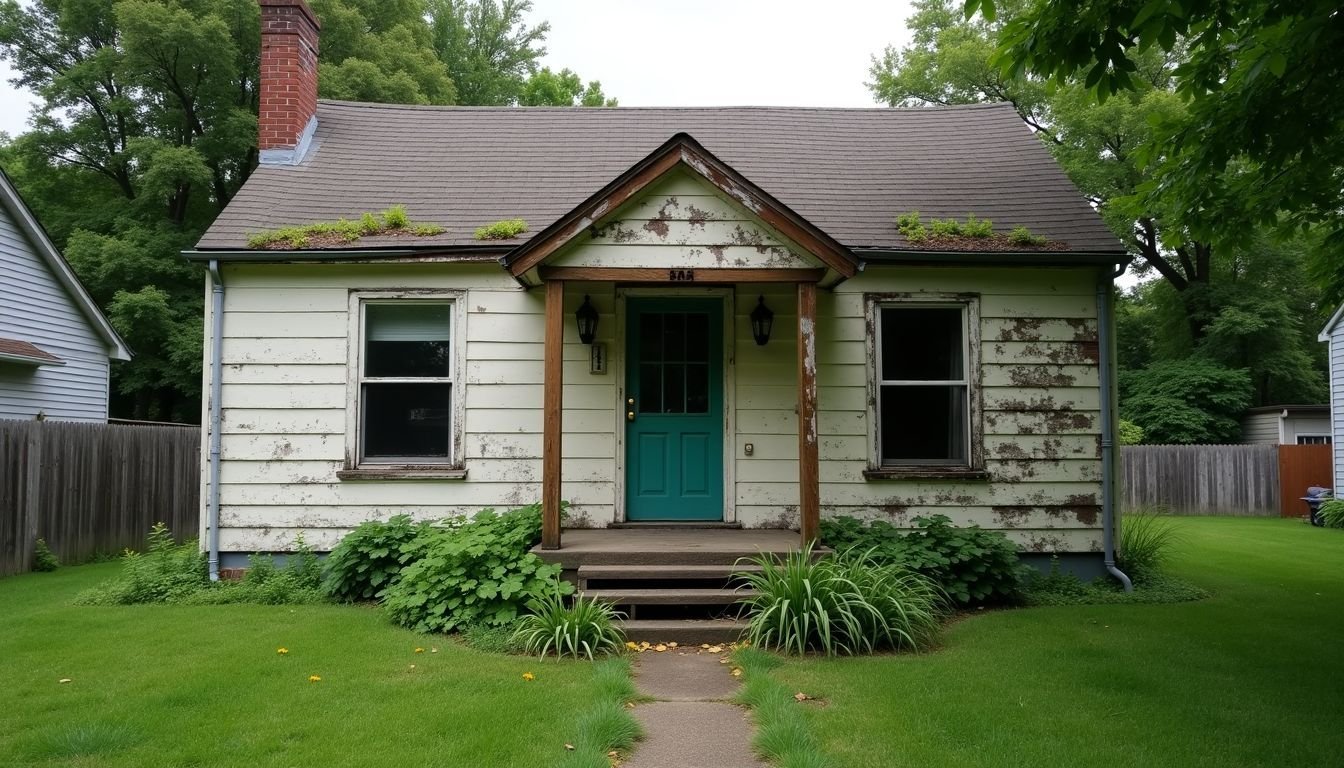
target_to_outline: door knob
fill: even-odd
[[[626,417],[628,421],[633,422],[635,419],[635,413],[632,409],[631,411],[627,411]]]
[[[635,404],[635,402],[634,398],[628,398],[627,403],[629,407],[633,408]]]

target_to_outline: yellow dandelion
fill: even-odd
[[[276,650],[278,655],[286,655],[290,652],[286,647],[281,647]]]
[[[319,682],[323,679],[319,676],[315,675],[310,675],[309,680],[311,682]]]
[[[640,647],[634,641],[628,641],[624,644],[626,648],[632,650],[636,650]]]
[[[731,671],[731,675],[734,677],[740,677],[742,673],[742,668],[733,668]]]
[[[524,672],[521,678],[525,681],[533,681],[536,677],[530,672]]]
[[[418,647],[414,649],[414,653],[419,654],[424,652],[424,648]]]

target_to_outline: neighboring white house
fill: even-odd
[[[20,197],[8,177],[0,171],[0,419],[32,419],[40,417],[57,420],[103,422],[108,416],[109,360],[130,360],[131,351],[106,319]]]
[[[1320,341],[1328,343],[1330,402],[1330,420],[1332,427],[1330,431],[1334,448],[1334,485],[1336,489],[1344,488],[1344,304],[1332,316],[1318,337]]]
[[[604,109],[424,107],[317,101],[317,23],[302,0],[264,0],[259,166],[188,257],[208,265],[203,540],[224,567],[241,566],[253,551],[286,551],[297,537],[326,550],[361,521],[403,513],[428,518],[543,502],[543,547],[562,548],[561,499],[568,501],[568,527],[715,525],[799,530],[809,540],[825,515],[852,515],[910,525],[923,514],[1000,530],[1041,560],[1056,552],[1101,567],[1111,521],[1111,280],[1126,251],[1009,104],[923,109],[700,108]],[[918,210],[924,217],[993,219],[993,234],[926,238],[899,230],[896,217]],[[368,231],[277,234],[276,230],[366,215]],[[474,238],[475,229],[504,219],[526,219],[527,231],[503,241]],[[398,204],[421,226],[377,233],[373,214]]]
[[[1332,442],[1332,437],[1329,404],[1315,405],[1280,405],[1266,406],[1249,409],[1242,420],[1242,442],[1249,444],[1272,444],[1291,445],[1328,444]]]

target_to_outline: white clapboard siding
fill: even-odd
[[[28,342],[64,361],[64,365],[35,366],[13,363],[0,363],[0,419],[31,420],[40,413],[53,420],[103,422],[107,417],[109,350],[105,342],[6,209],[0,206],[0,337]]]
[[[319,549],[361,522],[403,512],[424,519],[534,503],[539,498],[541,475],[544,306],[540,291],[523,290],[492,264],[368,264],[364,265],[239,265],[226,268],[223,415],[223,548],[237,552],[287,547],[299,533]],[[824,515],[854,515],[909,526],[917,514],[946,514],[957,523],[1004,530],[1031,551],[1091,551],[1099,547],[1100,479],[1095,273],[1088,269],[920,268],[874,266],[818,297],[818,383],[821,496]],[[347,460],[349,317],[350,290],[408,288],[461,290],[466,320],[453,339],[466,353],[459,393],[464,399],[463,480],[338,480]],[[865,478],[872,450],[868,406],[871,347],[864,314],[864,293],[977,295],[981,321],[973,333],[982,360],[977,388],[987,480],[894,480]],[[727,330],[730,459],[725,493],[737,520],[749,527],[786,527],[798,523],[796,289],[790,284],[741,284],[732,291],[734,315]],[[622,352],[616,287],[608,283],[571,283],[564,294],[562,489],[574,525],[605,526],[620,516]],[[674,186],[678,207],[668,206],[669,190],[621,210],[619,221],[654,236],[641,222],[668,222],[670,244],[604,229],[584,253],[595,250],[646,266],[668,256],[643,251],[706,245],[750,219],[717,197]],[[572,317],[587,296],[599,314],[598,340],[608,348],[608,373],[590,374],[590,347],[579,343]],[[752,337],[749,316],[760,296],[775,313],[770,343],[759,347]],[[767,250],[778,243],[775,232],[742,228]]]

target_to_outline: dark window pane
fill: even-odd
[[[681,364],[665,364],[663,371],[664,390],[663,413],[686,413],[685,392],[685,366]]]
[[[963,336],[963,311],[958,308],[903,307],[883,307],[881,311],[882,367],[881,378],[888,381],[959,380],[963,378],[963,363],[965,351]]]
[[[639,349],[642,360],[650,362],[662,361],[662,315],[655,313],[645,313],[640,316],[639,325]]]
[[[365,383],[362,394],[364,415],[363,439],[365,458],[401,458],[443,460],[448,459],[452,438],[452,414],[451,383]]]
[[[709,412],[709,368],[708,364],[691,363],[686,366],[686,413],[704,414]]]
[[[685,359],[685,315],[677,313],[664,313],[663,360],[668,361],[681,361]]]
[[[881,388],[879,434],[882,464],[889,465],[928,463],[932,464],[967,463],[966,436],[967,414],[967,389],[961,386],[885,386]]]
[[[365,375],[376,377],[451,377],[451,305],[444,303],[416,302],[402,302],[393,304],[373,303],[366,305],[365,350]]]
[[[369,341],[366,348],[365,361],[365,375],[371,377],[450,377],[452,368],[450,342],[446,341]]]
[[[709,346],[709,319],[707,313],[694,313],[686,315],[686,361],[691,362],[708,362]]]
[[[646,363],[641,363],[638,399],[638,409],[640,413],[662,413],[662,366],[657,363]]]

